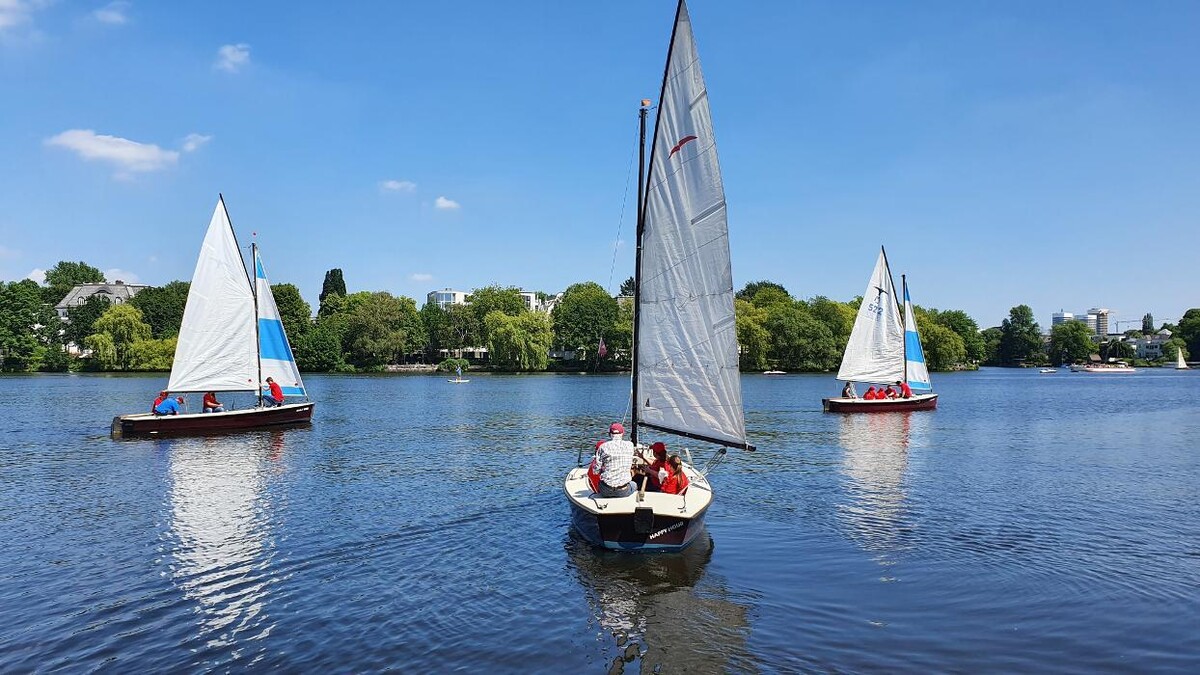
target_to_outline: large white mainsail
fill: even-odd
[[[847,381],[891,384],[904,379],[904,334],[899,315],[899,308],[893,283],[887,264],[885,253],[882,249],[862,300],[836,379]]]
[[[229,391],[257,390],[258,354],[255,339],[254,297],[245,266],[223,200],[219,199],[204,240],[192,280],[182,321],[168,387],[172,392]]]
[[[1185,360],[1183,354],[1183,348],[1178,346],[1177,351],[1177,358],[1176,362],[1175,369],[1190,369]]]
[[[261,254],[255,249],[254,261],[258,299],[258,322],[259,352],[262,378],[271,377],[279,384],[285,396],[305,396],[306,393],[270,287],[261,259]]]
[[[637,340],[635,421],[657,429],[739,446],[746,445],[741,393],[725,198],[716,149],[708,99],[686,6],[680,3],[660,101],[647,188],[641,260]]]

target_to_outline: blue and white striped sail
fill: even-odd
[[[916,393],[924,393],[932,391],[932,387],[921,344],[912,303],[910,299],[906,282],[904,286],[904,310],[906,375],[909,386]]]
[[[264,388],[266,378],[270,377],[280,385],[285,396],[307,396],[272,293],[260,256],[256,249],[254,261],[258,310],[259,358]]]

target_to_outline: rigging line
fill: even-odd
[[[620,239],[629,191],[629,186],[632,179],[632,169],[638,145],[636,141],[637,133],[635,133],[635,141],[632,145],[627,171],[627,178],[623,195],[616,237],[614,238],[612,259],[610,265],[610,272],[607,285],[607,289],[610,295],[612,294],[613,277],[615,270],[615,264],[619,248]]]

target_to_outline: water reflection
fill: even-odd
[[[850,535],[865,549],[881,553],[880,562],[888,562],[885,553],[902,548],[902,535],[907,526],[904,482],[909,459],[909,448],[914,435],[922,433],[927,416],[919,412],[897,412],[893,413],[851,414],[841,415],[839,439],[843,452],[842,471],[847,479],[846,489],[849,500],[839,508],[839,517],[847,527]]]
[[[714,551],[711,536],[706,532],[681,553],[636,555],[596,549],[573,535],[568,542],[569,564],[584,587],[596,621],[604,630],[605,653],[613,673],[635,668],[634,662],[639,660],[642,673],[697,672],[744,672],[752,668],[746,645],[748,622],[746,607],[731,601],[723,582],[704,573]]]
[[[286,431],[261,432],[172,441],[169,449],[171,530],[173,540],[171,574],[177,586],[201,607],[201,638],[210,646],[231,645],[246,636],[269,633],[270,623],[264,610],[271,582],[270,562],[274,546],[271,529],[272,506],[264,489],[273,464],[284,454]]]

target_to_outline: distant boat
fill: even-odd
[[[715,496],[706,474],[730,447],[754,449],[747,441],[743,413],[726,206],[707,95],[687,9],[682,0],[678,4],[661,91],[647,174],[639,161],[632,364],[631,440],[640,453],[639,432],[648,429],[722,446],[701,471],[694,467],[686,447],[680,454],[688,484],[682,494],[640,491],[624,497],[600,497],[597,472],[582,464],[567,474],[563,487],[571,508],[573,528],[589,543],[608,549],[632,551],[680,551],[704,533],[704,517]],[[643,101],[639,113],[639,158],[644,152],[646,118],[651,101]]]
[[[471,380],[462,378],[462,370],[461,366],[456,366],[456,377],[447,381],[451,383],[458,384],[468,383]]]
[[[764,373],[762,374],[769,375],[775,375],[786,374],[786,371],[776,370],[770,370],[768,371],[764,371]]]
[[[1053,374],[1059,372],[1054,368],[1043,368],[1039,370],[1039,373],[1044,374]]]
[[[1124,362],[1116,362],[1109,364],[1101,364],[1097,363],[1087,364],[1078,364],[1070,366],[1071,372],[1078,372],[1098,374],[1117,374],[1134,373],[1138,371]]]
[[[882,248],[866,290],[837,376],[837,380],[887,386],[905,380],[914,393],[910,398],[871,400],[854,397],[838,397],[822,399],[825,412],[885,412],[911,410],[931,410],[936,408],[938,394],[933,392],[905,279],[903,275],[903,322],[885,252]]]
[[[1180,370],[1189,369],[1189,367],[1185,361],[1182,351],[1182,348],[1177,348],[1177,357],[1175,367],[1176,370]]]
[[[255,283],[251,282],[222,197],[220,197],[204,239],[188,295],[167,390],[173,394],[213,392],[254,392],[258,397],[257,407],[214,413],[195,412],[161,416],[149,412],[121,415],[113,419],[112,433],[127,435],[154,434],[198,434],[310,422],[315,404],[308,399],[255,243],[252,247],[252,259],[255,269]],[[268,376],[281,385],[284,397],[305,397],[303,402],[263,407],[261,385]]]

